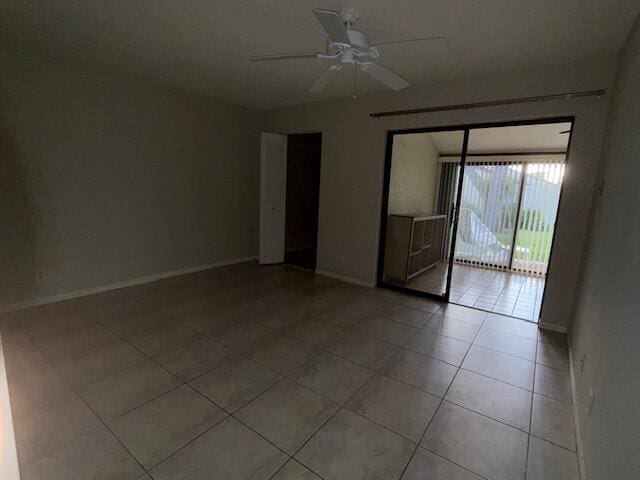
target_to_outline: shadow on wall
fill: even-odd
[[[0,118],[0,306],[15,303],[36,296],[37,287],[36,270],[37,243],[34,193],[33,161],[17,144],[5,118]]]

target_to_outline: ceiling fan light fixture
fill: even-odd
[[[259,61],[280,60],[302,58],[315,58],[323,60],[332,60],[333,62],[315,82],[310,89],[310,93],[317,93],[324,89],[331,81],[331,73],[339,69],[344,65],[354,66],[356,72],[359,66],[360,70],[387,87],[395,91],[408,87],[410,83],[394,72],[376,62],[381,55],[377,47],[385,48],[391,45],[400,46],[416,44],[418,42],[429,42],[430,45],[449,45],[445,37],[429,37],[371,44],[367,33],[352,28],[360,17],[356,10],[352,8],[344,8],[339,12],[323,9],[313,9],[313,13],[327,35],[328,39],[326,51],[309,54],[297,54],[291,55],[283,54],[252,57],[252,61]]]

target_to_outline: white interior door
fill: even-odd
[[[261,173],[260,206],[260,240],[259,263],[264,264],[280,263],[284,262],[286,203],[286,180],[287,158],[287,136],[283,135],[263,132],[261,136]]]

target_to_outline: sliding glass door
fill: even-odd
[[[548,267],[571,124],[566,122],[529,122],[500,126],[472,126],[388,132],[378,277],[380,285],[460,302],[464,298],[476,296],[468,306],[475,306],[481,299],[484,310],[499,306],[519,314],[527,308],[527,318],[534,318],[539,312],[539,301]],[[542,287],[531,294],[528,280],[507,273],[523,273],[542,281]],[[484,292],[490,282],[495,292]],[[529,293],[536,297],[525,306]],[[521,302],[517,305],[505,305],[509,301]],[[457,277],[452,290],[453,274]]]
[[[523,174],[523,165],[519,163],[484,161],[479,162],[472,156],[468,156],[465,169],[459,216],[459,224],[455,252],[455,260],[459,263],[503,269],[510,268],[512,251],[515,235],[518,210]]]
[[[511,265],[512,270],[519,272],[542,276],[546,275],[549,262],[563,177],[565,168],[564,155],[547,155],[545,160],[537,159],[526,163],[524,179],[522,190],[518,222]]]
[[[455,232],[456,207],[463,163],[465,140],[468,134],[464,129],[446,131],[438,130],[390,134],[388,138],[390,150],[387,160],[385,206],[382,221],[381,243],[382,247],[379,278],[380,284],[410,290],[432,296],[446,298],[450,282],[451,267],[450,254]],[[445,160],[453,155],[458,159],[457,163],[450,163]]]

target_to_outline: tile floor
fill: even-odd
[[[3,315],[1,325],[22,480],[128,479],[299,479],[354,480],[358,479],[451,480],[494,479],[577,480],[576,448],[566,346],[561,335],[541,333],[534,324],[454,305],[445,305],[385,290],[361,288],[286,267],[264,267],[242,264]]]
[[[540,311],[545,282],[545,278],[463,265],[454,264],[452,278],[450,301],[457,304],[537,322],[540,316]],[[408,288],[439,294],[444,292],[446,285],[446,278],[448,263],[443,262],[432,269],[417,277],[407,284]]]

